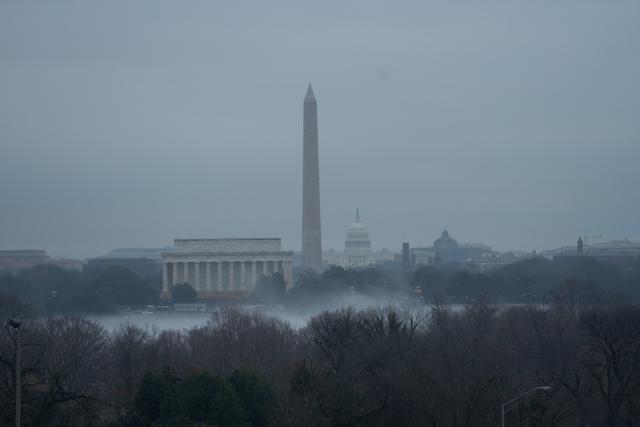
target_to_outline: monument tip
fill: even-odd
[[[309,82],[308,86],[304,100],[304,103],[316,103],[316,99],[311,85]]]

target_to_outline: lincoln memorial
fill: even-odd
[[[282,275],[289,289],[292,285],[292,251],[282,251],[280,238],[247,238],[245,239],[175,239],[173,250],[162,253],[163,286],[162,291],[163,298],[170,298],[172,289],[177,284],[187,282],[196,290],[199,298],[205,299],[228,298],[245,298],[256,284],[261,275],[270,276],[277,272]]]

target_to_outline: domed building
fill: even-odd
[[[356,216],[354,221],[349,228],[345,242],[345,247],[346,265],[350,267],[363,267],[373,263],[371,259],[372,254],[371,247],[371,242],[369,238],[369,233],[366,226],[360,220],[359,210],[356,208]]]
[[[433,248],[437,250],[449,250],[458,248],[459,246],[455,239],[451,238],[447,230],[445,229],[440,237],[433,242]]]
[[[466,253],[458,244],[456,240],[451,237],[446,229],[442,233],[442,235],[434,241],[432,246],[437,258],[441,261],[446,263],[453,262],[462,262],[466,257]]]
[[[378,252],[373,252],[368,230],[365,224],[360,219],[359,209],[356,209],[355,221],[351,224],[347,232],[344,252],[340,252],[332,250],[323,252],[323,264],[325,268],[331,265],[340,266],[344,268],[361,268],[394,260],[394,253],[384,249]]]
[[[437,263],[449,263],[464,262],[470,259],[479,257],[483,255],[491,252],[491,248],[483,244],[460,244],[450,236],[446,228],[438,239],[434,241],[431,247],[416,247],[410,250],[415,259],[416,264],[423,264],[427,265]]]

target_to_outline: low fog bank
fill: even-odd
[[[107,314],[96,314],[82,315],[86,319],[97,322],[109,331],[113,331],[124,325],[133,325],[150,330],[160,331],[177,330],[187,330],[203,326],[220,312],[226,310],[234,310],[247,315],[254,315],[277,319],[286,323],[296,330],[306,327],[312,318],[326,312],[335,312],[348,309],[358,311],[396,310],[400,312],[420,312],[428,315],[435,309],[448,311],[454,313],[463,311],[472,304],[450,304],[438,306],[416,302],[412,302],[393,300],[380,300],[354,295],[330,305],[322,305],[312,306],[302,309],[289,308],[285,306],[264,306],[251,304],[231,306],[212,311],[172,312],[138,312]],[[503,311],[513,307],[524,307],[526,304],[501,304],[492,306],[498,311]]]
[[[614,305],[640,302],[640,262],[623,266],[611,265],[581,256],[571,260],[555,261],[537,257],[486,272],[470,270],[462,265],[421,265],[409,271],[403,271],[398,263],[390,263],[370,268],[347,270],[334,266],[318,274],[310,271],[298,272],[293,287],[288,289],[281,274],[259,278],[256,286],[243,300],[227,301],[202,300],[189,282],[174,285],[168,300],[161,298],[161,274],[140,277],[124,267],[108,267],[101,271],[69,271],[50,265],[42,265],[13,274],[0,274],[0,293],[15,296],[34,307],[41,315],[98,315],[105,318],[105,322],[115,321],[111,315],[125,312],[134,322],[158,322],[160,328],[170,327],[170,318],[174,319],[177,329],[201,323],[205,317],[200,311],[215,311],[231,306],[244,310],[258,310],[289,321],[297,328],[319,312],[350,306],[359,309],[386,306],[429,306],[433,304],[456,307],[480,300],[496,305],[572,303]],[[192,320],[179,309],[180,304],[197,305]]]
[[[84,318],[98,322],[108,330],[112,331],[123,325],[130,324],[159,331],[170,330],[183,330],[203,326],[214,316],[222,311],[230,309],[249,315],[255,315],[275,318],[285,322],[295,329],[299,329],[306,326],[312,317],[316,316],[325,311],[338,311],[344,309],[352,309],[358,311],[364,311],[395,308],[402,311],[409,310],[421,310],[430,311],[433,306],[424,304],[418,301],[409,302],[396,299],[379,299],[358,295],[350,295],[345,298],[328,303],[315,305],[311,304],[304,307],[296,307],[250,304],[241,304],[215,308],[210,311],[160,311],[152,312],[141,310],[124,313],[94,314],[84,314]],[[456,304],[447,306],[452,310],[461,310],[465,306]]]
[[[245,312],[254,309],[259,313],[278,318],[288,322],[295,328],[304,327],[311,318],[325,311],[336,311],[349,308],[360,311],[379,309],[387,307],[392,307],[403,310],[411,308],[427,309],[431,306],[424,305],[420,300],[412,300],[397,298],[390,296],[381,296],[377,297],[364,295],[352,294],[348,294],[338,299],[315,302],[311,301],[303,305],[295,306],[254,306],[249,306],[242,308]]]

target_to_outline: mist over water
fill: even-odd
[[[301,308],[278,306],[243,305],[229,306],[228,309],[234,309],[246,314],[256,314],[264,316],[277,318],[286,322],[295,329],[305,327],[310,319],[324,311],[333,311],[350,308],[362,311],[388,308],[392,307],[401,311],[410,310],[425,312],[430,312],[433,306],[419,302],[390,298],[385,300],[356,295],[350,295],[331,304],[322,304],[306,306]],[[97,315],[85,315],[86,319],[95,321],[111,332],[124,324],[132,324],[139,327],[160,331],[189,329],[206,325],[213,314],[209,311],[200,312],[158,311],[153,313],[147,312],[137,312]],[[455,311],[463,310],[465,306],[461,304],[446,305],[446,310]]]
[[[95,321],[103,326],[106,330],[113,331],[124,324],[132,324],[139,327],[149,329],[155,329],[159,331],[170,330],[177,330],[190,329],[194,327],[204,326],[210,317],[210,313],[206,313],[192,312],[188,313],[168,312],[159,312],[151,314],[135,313],[117,314],[89,315],[84,318]]]

